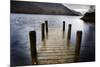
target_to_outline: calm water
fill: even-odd
[[[74,46],[75,45],[76,35],[76,31],[78,30],[82,30],[83,32],[82,39],[81,56],[81,60],[79,61],[94,61],[95,57],[95,25],[93,24],[83,22],[85,21],[80,20],[80,17],[82,16],[71,16],[55,15],[42,15],[26,14],[11,14],[10,20],[11,19],[10,23],[11,31],[10,30],[11,36],[11,65],[27,65],[31,64],[30,48],[29,37],[29,31],[36,30],[37,38],[37,48],[41,47],[40,46],[41,36],[41,23],[44,23],[45,20],[49,20],[48,21],[49,28],[62,28],[62,22],[65,21],[66,23],[66,32],[67,30],[68,24],[72,24],[71,42]]]

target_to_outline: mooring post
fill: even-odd
[[[76,62],[79,61],[80,55],[80,51],[82,38],[82,31],[77,31],[76,37],[76,41],[75,54],[75,60]]]
[[[32,60],[32,64],[38,64],[37,60],[37,56],[36,43],[36,32],[35,31],[31,31],[29,32],[30,44],[31,54]]]
[[[46,32],[48,35],[48,21],[45,21],[46,27]]]
[[[42,36],[42,40],[44,40],[45,36],[45,25],[46,24],[42,23],[41,30]]]
[[[63,21],[63,34],[65,31],[65,21]]]
[[[67,35],[68,39],[69,41],[71,37],[71,29],[72,25],[70,23],[68,26],[68,37]]]

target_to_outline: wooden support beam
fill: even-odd
[[[36,43],[36,32],[35,31],[31,31],[29,32],[30,44],[31,54],[32,60],[32,64],[38,64],[37,60],[37,56]]]
[[[41,30],[42,40],[46,39],[45,38],[45,25],[46,24],[42,23]]]
[[[66,39],[70,40],[71,36],[71,29],[72,25],[70,23],[68,26],[68,37],[67,35],[68,38]]]
[[[65,21],[63,21],[63,32],[65,32]]]
[[[80,55],[80,51],[82,38],[82,31],[77,31],[76,37],[76,41],[75,54],[75,60],[76,62],[79,61]]]
[[[48,21],[45,21],[46,27],[46,32],[48,35]]]

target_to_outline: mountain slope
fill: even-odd
[[[55,3],[44,3],[36,2],[32,2],[18,1],[11,1],[11,13],[22,13],[35,14],[43,14],[56,15],[73,15],[78,16],[82,14],[79,12],[73,11],[75,10],[70,10],[70,9],[61,4]]]

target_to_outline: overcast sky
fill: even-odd
[[[83,14],[89,10],[90,5],[86,5],[74,4],[62,4],[65,6],[76,11],[78,11],[82,13]]]

